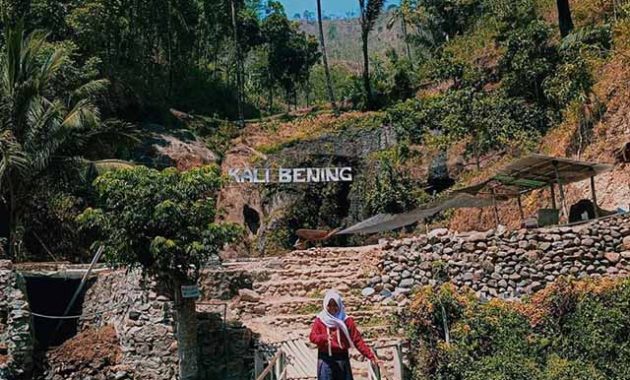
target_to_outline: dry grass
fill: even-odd
[[[244,132],[242,138],[243,142],[257,150],[265,152],[272,152],[282,146],[293,142],[313,139],[329,133],[339,132],[352,126],[363,127],[367,127],[377,123],[382,114],[377,112],[346,112],[337,117],[333,114],[329,113],[314,115],[309,115],[287,122],[274,121],[249,125]]]
[[[48,353],[48,362],[54,365],[63,363],[66,367],[71,365],[76,368],[102,368],[106,366],[113,366],[120,363],[122,357],[122,353],[114,327],[110,325],[101,328],[84,331]]]

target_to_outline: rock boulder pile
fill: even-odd
[[[373,275],[369,282],[369,288],[363,292],[378,300],[393,298],[400,302],[406,302],[406,297],[414,288],[449,281],[459,288],[469,287],[481,297],[515,298],[535,292],[562,275],[579,278],[609,276],[626,276],[630,271],[630,214],[600,220],[584,225],[510,231],[500,230],[455,234],[445,229],[434,230],[427,235],[399,240],[380,242],[384,253],[378,266],[380,273]]]
[[[35,341],[32,328],[30,311],[26,294],[26,287],[23,277],[15,271],[11,262],[7,260],[0,260],[0,379],[28,379],[33,366],[33,353]]]

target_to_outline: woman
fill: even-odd
[[[346,316],[343,302],[341,296],[334,289],[326,292],[323,304],[323,309],[318,315],[313,323],[309,339],[318,347],[318,380],[353,380],[348,351],[351,347],[356,349],[365,357],[377,365],[381,364],[378,359],[362,338],[352,318]]]

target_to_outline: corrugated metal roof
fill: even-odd
[[[339,232],[338,234],[363,234],[381,232],[403,227],[425,219],[443,210],[454,208],[485,207],[492,205],[493,202],[491,197],[475,196],[464,193],[451,195],[445,199],[426,204],[409,212],[397,214],[379,214]]]

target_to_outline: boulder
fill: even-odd
[[[414,283],[414,279],[412,278],[407,278],[400,281],[399,286],[401,288],[410,288],[412,287]]]
[[[375,294],[375,289],[371,287],[365,287],[361,292],[362,296],[367,297],[369,297]]]
[[[241,301],[250,302],[258,302],[261,300],[261,296],[255,291],[250,289],[239,289],[238,293]]]
[[[437,228],[432,230],[428,233],[428,237],[429,239],[443,236],[447,235],[449,232],[450,231],[446,228]]]
[[[474,243],[486,240],[486,234],[482,232],[472,232],[466,239],[466,241],[470,242],[474,242]]]
[[[612,263],[617,263],[620,259],[620,254],[616,252],[606,252],[604,255],[605,258]]]

